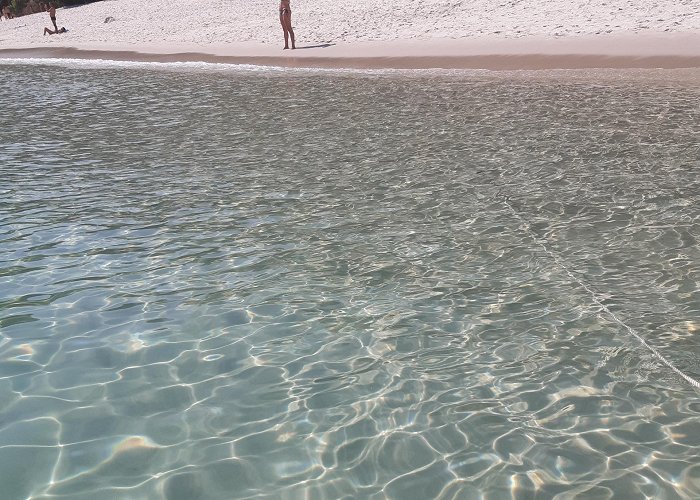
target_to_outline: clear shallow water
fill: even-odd
[[[697,391],[629,333],[636,332],[688,377],[700,379],[700,182],[700,91],[698,86],[637,73],[555,74],[370,75],[271,71],[151,71],[146,69],[3,65],[0,84],[22,98],[5,100],[0,115],[0,474],[4,498],[320,498],[571,498],[691,498],[700,496],[700,401]]]

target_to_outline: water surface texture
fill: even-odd
[[[700,393],[691,381],[700,378],[700,88],[666,73],[540,73],[382,74],[233,70],[227,71],[12,64],[0,66],[0,84],[6,93],[0,112],[0,481],[3,499],[220,499],[243,498],[336,499],[676,498],[700,498]]]

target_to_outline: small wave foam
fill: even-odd
[[[287,71],[289,68],[245,64],[217,63],[200,61],[178,62],[161,62],[131,61],[104,59],[55,58],[54,58],[0,58],[0,65],[21,65],[75,67],[89,69],[119,68],[138,69],[174,70],[195,71]]]
[[[197,61],[163,62],[114,60],[110,59],[52,58],[4,58],[0,56],[0,65],[23,66],[52,66],[87,69],[138,69],[165,71],[203,72],[229,72],[303,74],[313,73],[334,74],[389,75],[431,75],[435,74],[446,75],[483,74],[492,74],[493,71],[485,69],[443,69],[439,68],[421,69],[377,68],[343,68],[289,67],[269,65],[262,65]]]

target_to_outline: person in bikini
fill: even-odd
[[[50,28],[46,28],[45,26],[44,32],[44,36],[47,34],[51,35],[55,34],[59,34],[66,33],[68,30],[64,27],[63,27],[59,30],[58,28],[56,31],[52,31]]]
[[[48,12],[56,33],[59,31],[56,20],[56,9],[55,4],[54,2],[50,2]]]
[[[281,0],[279,8],[280,20],[283,30],[284,34],[285,44],[284,49],[289,49],[289,39],[291,36],[292,47],[290,48],[295,49],[295,37],[294,32],[292,26],[290,0]]]

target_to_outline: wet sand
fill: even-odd
[[[681,68],[700,68],[700,35],[688,34],[670,35],[641,35],[563,38],[559,39],[533,38],[525,40],[501,39],[405,41],[382,41],[308,45],[300,44],[297,50],[282,51],[269,45],[251,42],[206,45],[187,43],[147,44],[80,43],[69,45],[57,45],[27,46],[0,50],[0,58],[64,58],[159,62],[204,62],[289,67],[376,69],[385,68],[408,69],[427,69],[431,68],[458,69],[523,70],[533,69],[648,68],[676,69]]]

